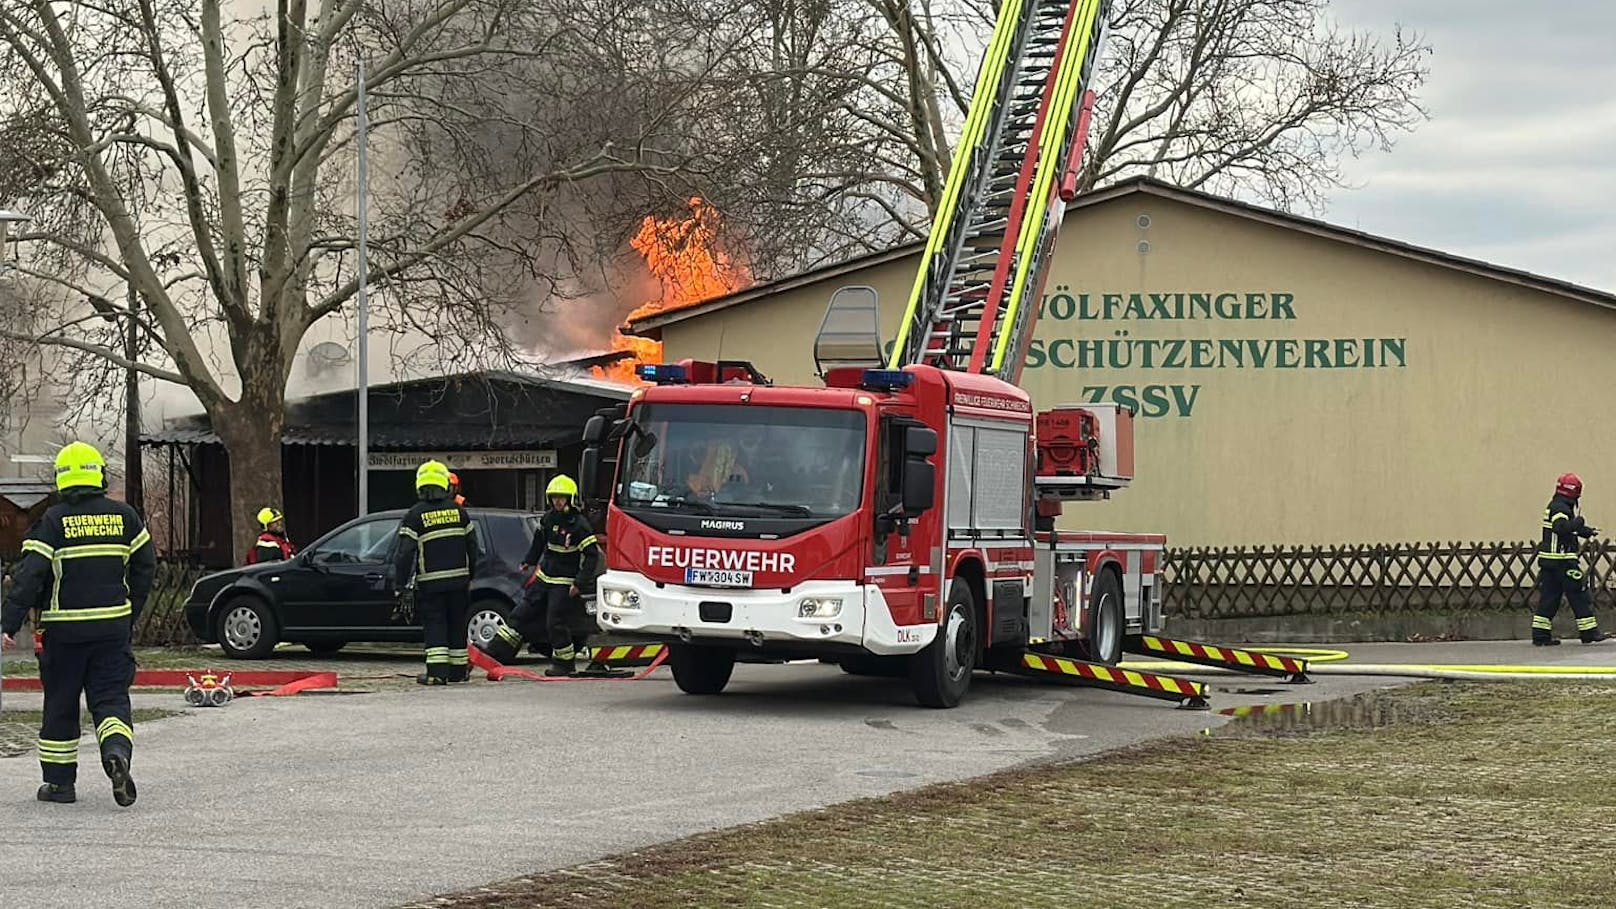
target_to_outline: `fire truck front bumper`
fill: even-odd
[[[597,580],[597,623],[602,630],[615,634],[698,640],[726,639],[766,646],[771,643],[799,646],[817,644],[858,647],[880,655],[910,654],[923,649],[935,637],[936,625],[896,627],[881,589],[848,581],[819,581],[800,583],[789,595],[776,590],[702,588],[668,584],[660,587],[636,574],[609,570]]]

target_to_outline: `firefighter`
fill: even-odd
[[[501,625],[497,635],[487,648],[490,656],[503,663],[512,661],[526,639],[536,635],[539,615],[544,615],[544,629],[552,649],[552,666],[545,674],[550,677],[574,676],[577,651],[593,630],[581,599],[582,591],[591,587],[601,560],[599,546],[588,520],[577,507],[578,486],[571,478],[560,474],[547,485],[546,496],[550,506],[541,519],[521,569],[533,572],[529,596],[514,610],[510,622]]]
[[[82,694],[94,720],[102,767],[111,781],[115,803],[127,807],[136,801],[136,785],[130,774],[133,731],[129,689],[136,673],[131,631],[145,604],[155,573],[155,559],[149,533],[134,508],[105,497],[105,460],[93,446],[74,441],[61,449],[55,459],[56,484],[63,500],[48,509],[26,538],[10,594],[0,614],[1,646],[11,646],[27,612],[36,608],[44,646],[39,661],[45,703],[38,745],[43,781],[36,797],[43,802],[74,803],[80,725],[79,702]]]
[[[467,624],[470,594],[469,587],[481,555],[474,525],[465,509],[449,498],[449,471],[443,463],[429,459],[418,468],[416,482],[419,500],[401,521],[393,571],[400,589],[413,582],[415,600],[425,639],[426,672],[417,677],[419,685],[442,685],[468,681]]]
[[[461,507],[465,507],[466,499],[461,490],[461,485],[457,473],[450,471],[449,476],[450,492],[456,504]]]
[[[258,564],[277,561],[289,560],[297,551],[296,547],[291,543],[285,532],[283,513],[271,507],[264,507],[257,514],[257,519],[261,526],[262,531],[248,557],[248,564]]]
[[[1597,530],[1588,525],[1578,509],[1583,483],[1575,473],[1566,473],[1558,478],[1554,496],[1543,512],[1540,548],[1537,556],[1541,591],[1540,602],[1532,620],[1532,643],[1536,646],[1554,646],[1561,642],[1552,635],[1552,621],[1563,597],[1570,601],[1581,641],[1588,645],[1610,639],[1599,628],[1585,585],[1584,573],[1577,563],[1581,540],[1594,536]]]

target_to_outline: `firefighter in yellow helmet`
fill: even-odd
[[[248,555],[248,564],[257,564],[291,559],[297,550],[285,533],[284,514],[276,508],[264,507],[257,513],[257,519],[261,527],[262,531]]]
[[[155,575],[155,558],[149,533],[134,508],[105,496],[105,462],[98,450],[84,442],[74,442],[62,447],[55,460],[56,484],[63,500],[49,508],[28,535],[9,596],[0,615],[1,646],[13,646],[26,612],[38,608],[43,645],[39,668],[45,698],[38,749],[44,783],[36,795],[41,802],[74,803],[80,732],[79,700],[82,693],[94,720],[102,767],[111,780],[115,803],[127,807],[136,801],[136,786],[130,774],[133,732],[129,689],[137,669],[132,649],[132,628],[143,608]]]
[[[443,463],[431,459],[418,467],[416,482],[419,499],[401,522],[393,572],[399,589],[414,583],[416,606],[424,632],[426,671],[416,679],[422,685],[440,685],[468,681],[467,626],[471,581],[480,560],[480,547],[472,520],[466,510],[449,497],[449,471]]]
[[[543,515],[523,564],[523,572],[533,571],[523,603],[514,609],[509,623],[503,624],[485,649],[491,657],[505,664],[512,660],[525,642],[539,633],[539,618],[543,616],[543,633],[550,639],[552,666],[545,674],[554,678],[574,675],[577,652],[594,630],[581,598],[582,591],[591,589],[601,562],[600,547],[588,520],[577,507],[578,487],[572,478],[559,474],[547,485],[546,496],[550,507]]]

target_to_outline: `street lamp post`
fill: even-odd
[[[125,437],[125,497],[128,504],[144,515],[143,459],[139,445],[140,407],[138,373],[134,366],[138,354],[137,341],[139,295],[131,280],[128,289],[128,306],[124,356],[129,363],[125,371],[125,394],[126,414]]]
[[[27,216],[7,210],[0,209],[0,276],[8,270],[8,240],[9,228],[12,223],[25,223],[30,220]],[[4,688],[4,658],[3,649],[0,649],[0,689]]]

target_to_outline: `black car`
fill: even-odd
[[[333,653],[351,642],[423,642],[423,632],[416,617],[403,615],[393,577],[392,556],[404,510],[371,513],[346,523],[316,540],[291,560],[246,566],[206,575],[194,585],[186,605],[186,618],[194,633],[207,643],[219,643],[227,656],[240,659],[263,659],[281,642],[302,643],[315,653]],[[486,643],[520,600],[524,578],[519,569],[541,515],[515,510],[470,508],[485,553],[472,582],[468,637],[471,644]]]

